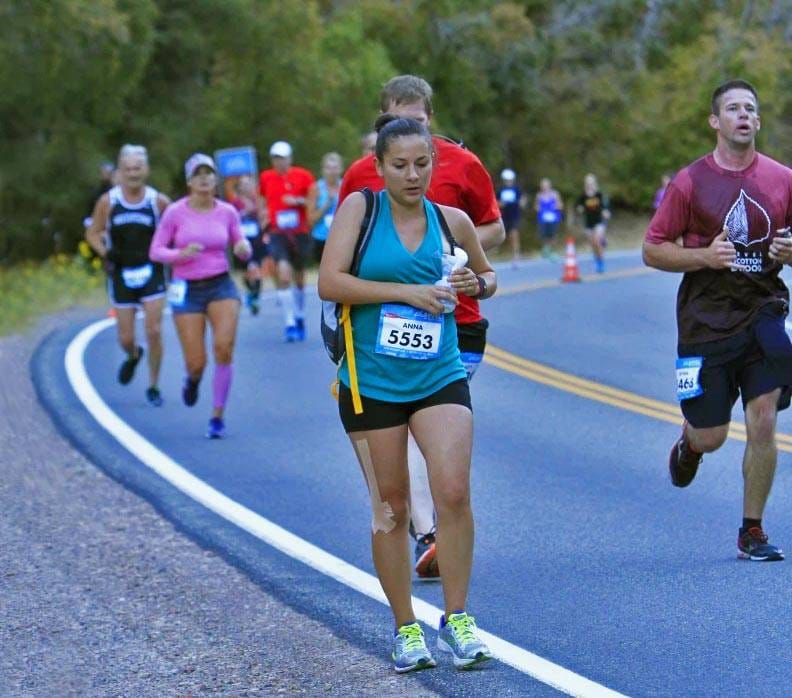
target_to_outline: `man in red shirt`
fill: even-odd
[[[432,141],[437,155],[427,198],[439,204],[460,208],[470,216],[485,251],[503,243],[505,232],[490,175],[476,156],[456,142],[435,134]],[[435,556],[434,531],[434,514],[424,459],[414,440],[410,436],[408,458],[411,488],[411,528],[416,538],[416,572],[423,577],[439,577]],[[380,111],[404,118],[410,118],[429,126],[432,116],[432,88],[424,79],[411,75],[401,75],[393,78],[385,84],[380,95]],[[485,350],[487,322],[480,314],[478,300],[460,294],[455,312],[461,356],[470,380],[481,362]],[[374,154],[366,154],[350,166],[344,176],[339,194],[339,205],[348,194],[366,187],[379,192],[383,187],[383,180],[376,172]]]
[[[292,165],[292,148],[286,141],[276,141],[269,150],[273,168],[260,172],[260,192],[266,204],[270,239],[270,252],[277,266],[276,292],[284,316],[285,338],[287,342],[303,341],[305,337],[304,307],[305,303],[304,284],[304,270],[306,262],[311,259],[312,245],[306,210],[306,200],[314,179],[311,171]]]
[[[779,274],[784,264],[792,263],[792,170],[755,151],[755,138],[760,126],[757,91],[744,80],[730,80],[714,90],[709,124],[717,133],[716,149],[679,172],[670,184],[646,234],[643,253],[646,264],[665,271],[684,272],[677,298],[678,349],[677,374],[678,396],[685,419],[682,434],[672,449],[668,465],[674,486],[685,487],[694,479],[703,454],[717,450],[727,438],[732,407],[740,393],[744,406],[747,440],[743,461],[744,491],[743,522],[738,534],[739,557],[755,560],[784,560],[783,551],[770,544],[762,528],[762,516],[773,481],[777,458],[775,435],[777,410],[789,407],[792,382],[792,347],[784,326],[789,306],[789,293]]]

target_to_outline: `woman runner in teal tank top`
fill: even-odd
[[[424,311],[399,312],[398,306],[375,303],[354,305],[351,312],[359,386],[362,395],[384,401],[403,402],[421,399],[450,383],[467,377],[459,355],[454,314],[445,312],[436,317]],[[424,197],[423,204],[426,221],[426,233],[418,248],[411,252],[404,246],[393,224],[391,204],[386,191],[378,193],[380,200],[380,209],[369,245],[361,262],[358,278],[385,282],[434,284],[442,275],[442,254],[451,250],[444,238],[433,206]],[[349,369],[345,356],[338,377],[344,386],[350,388]],[[389,328],[383,337],[380,326]],[[400,323],[397,318],[407,315]]]
[[[424,124],[383,114],[377,122],[376,164],[386,188],[379,196],[381,206],[357,276],[349,272],[365,209],[365,197],[359,191],[346,198],[335,215],[320,267],[319,292],[322,299],[350,305],[357,379],[364,412],[354,413],[349,368],[345,360],[339,371],[339,412],[366,479],[372,503],[372,552],[379,579],[393,611],[395,624],[393,659],[397,673],[436,666],[416,619],[411,600],[412,565],[408,543],[409,505],[409,477],[406,458],[408,425],[426,459],[437,518],[436,550],[442,576],[445,610],[437,647],[453,653],[453,663],[461,669],[491,658],[491,653],[477,635],[475,621],[465,612],[472,560],[473,524],[469,490],[473,424],[467,380],[459,357],[453,313],[443,309],[455,306],[458,293],[485,299],[494,293],[497,279],[482,249],[470,219],[459,209],[443,206],[436,209],[425,197],[432,171],[434,154],[431,137]],[[448,285],[436,284],[443,272],[442,255],[452,250],[443,233],[439,216],[443,217],[457,245],[467,253],[468,263],[448,276]]]

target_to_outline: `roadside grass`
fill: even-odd
[[[0,268],[0,336],[20,332],[33,323],[38,317],[78,306],[98,306],[105,302],[104,289],[104,273],[92,267],[90,261],[79,255],[73,257],[60,253],[42,262],[28,262],[12,267]]]

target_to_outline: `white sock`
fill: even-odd
[[[295,316],[299,319],[304,319],[305,295],[304,289],[294,286],[296,287],[292,287],[292,294],[295,311]]]
[[[435,527],[434,506],[429,485],[427,469],[425,460],[411,432],[408,432],[408,464],[410,480],[410,487],[411,519],[417,535],[421,536],[433,531]]]
[[[296,325],[293,300],[292,291],[287,288],[285,289],[278,289],[276,294],[283,314],[284,322],[285,326],[290,327]]]

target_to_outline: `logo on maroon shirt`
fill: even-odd
[[[769,239],[771,234],[771,222],[768,213],[758,202],[741,189],[739,195],[728,211],[723,224],[729,231],[727,239],[735,245],[736,257],[733,271],[754,272],[760,272],[764,270],[763,257],[763,243]]]

